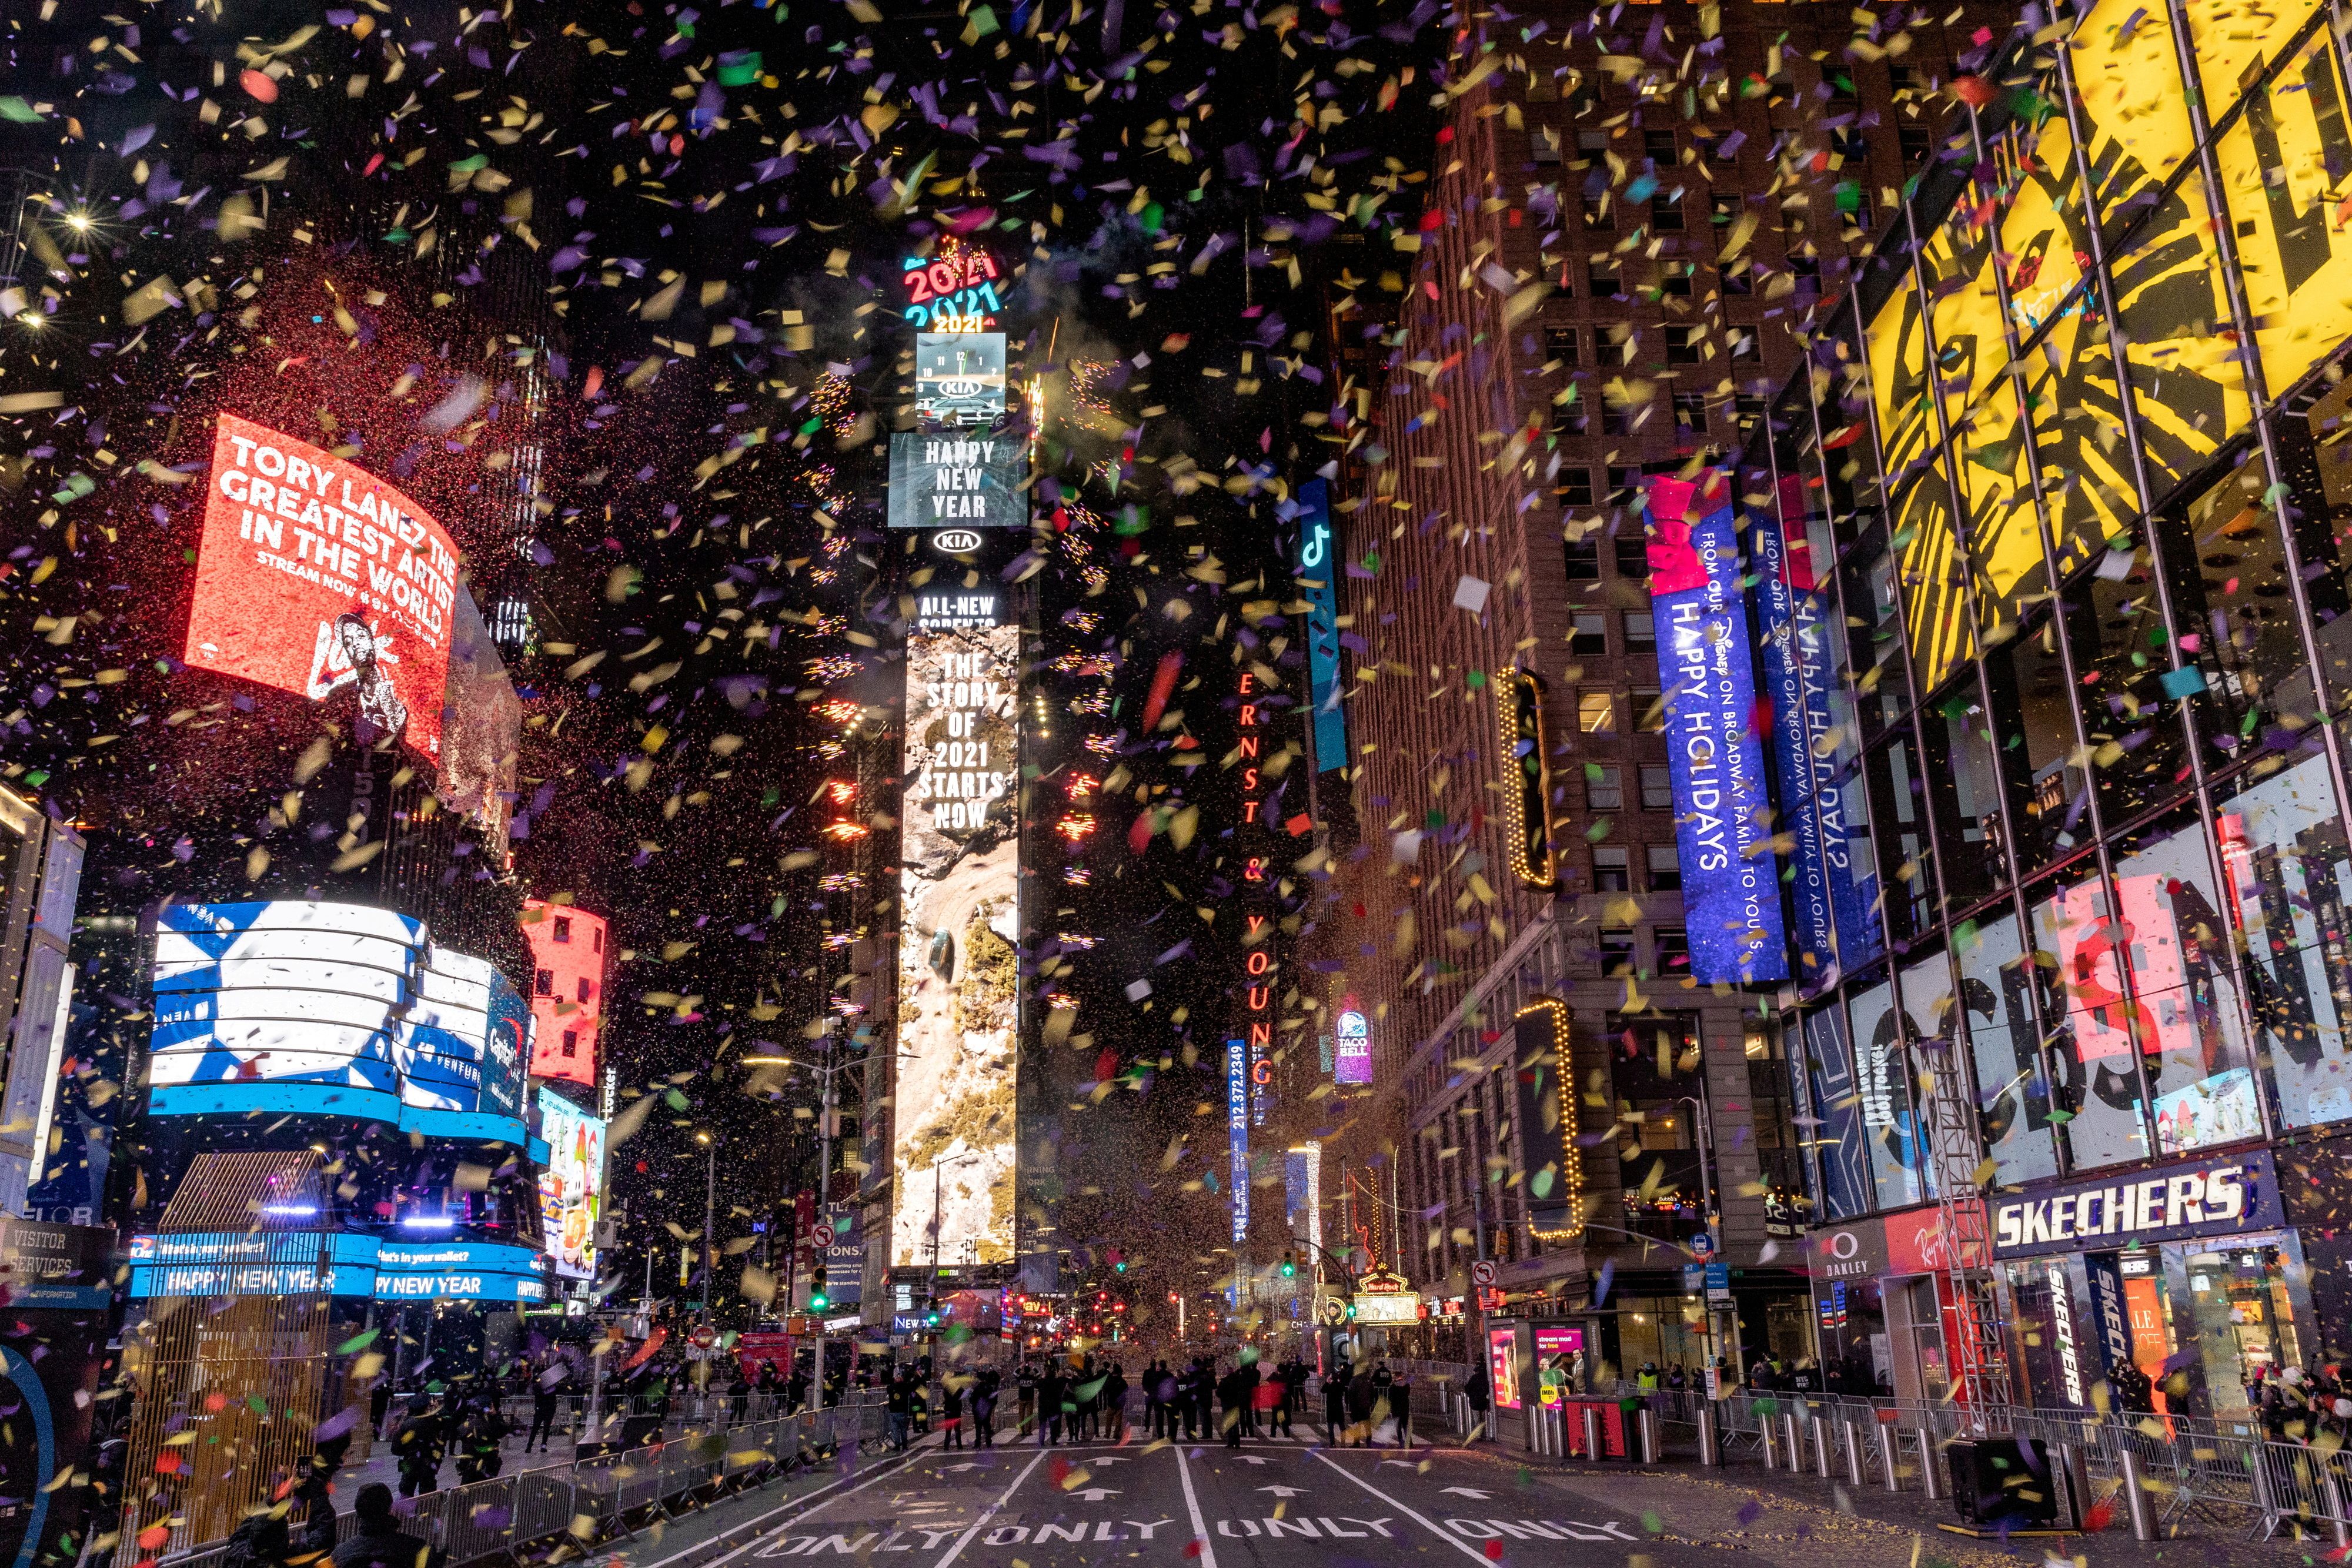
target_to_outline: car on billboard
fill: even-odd
[[[330,452],[232,414],[222,413],[216,429],[183,658],[187,664],[320,701],[355,689],[362,744],[395,736],[427,757],[438,758],[458,585],[458,551],[447,529],[404,492]]]

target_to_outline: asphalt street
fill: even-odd
[[[778,1561],[853,1559],[882,1568],[1087,1568],[1135,1560],[1214,1568],[1294,1568],[1404,1562],[1618,1563],[1641,1552],[1660,1568],[1712,1559],[1706,1550],[1659,1539],[1601,1486],[1529,1488],[1491,1458],[1446,1449],[1322,1448],[1302,1435],[1298,1441],[1255,1441],[1238,1450],[1213,1442],[1096,1444],[1054,1448],[1006,1444],[992,1450],[941,1449],[934,1437],[907,1456],[861,1456],[620,1544],[615,1568],[761,1568]]]

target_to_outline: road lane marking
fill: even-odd
[[[1209,1529],[1201,1510],[1182,1444],[1171,1444],[1177,1458],[1182,1491],[1194,1531],[1194,1537],[1201,1544],[1200,1561],[1201,1568],[1218,1568]]]
[[[1442,1528],[1402,1500],[1381,1492],[1320,1451],[1312,1451],[1312,1456],[1338,1474],[1375,1498],[1399,1509],[1402,1512],[1463,1553],[1482,1563],[1486,1561],[1484,1553],[1448,1531]]]
[[[704,1568],[718,1568],[758,1544],[760,1534],[768,1521],[779,1515],[805,1506],[836,1489],[849,1485],[849,1490],[828,1500],[837,1500],[904,1471],[924,1455],[925,1449],[918,1448],[898,1458],[896,1466],[861,1480],[855,1471],[800,1497],[790,1500],[735,1529],[753,1531],[753,1539],[704,1565]],[[709,1538],[684,1550],[653,1563],[637,1564],[634,1568],[667,1568],[709,1548],[716,1542]]]
[[[1040,1450],[1020,1471],[1013,1480],[963,1533],[947,1552],[933,1568],[949,1568],[982,1530],[1003,1507],[1013,1494],[1045,1457],[1045,1450]]]

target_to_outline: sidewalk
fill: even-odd
[[[2186,1523],[2178,1537],[2147,1543],[2136,1542],[2121,1515],[2097,1534],[2024,1537],[2010,1542],[1979,1541],[1937,1528],[1958,1520],[1949,1500],[1928,1500],[1916,1490],[1897,1493],[1751,1465],[1707,1470],[1693,1463],[1654,1467],[1549,1459],[1484,1447],[1467,1451],[1514,1475],[1517,1486],[1593,1498],[1639,1514],[1645,1531],[1663,1542],[1749,1552],[1768,1562],[1802,1564],[1804,1568],[1877,1568],[1916,1562],[1917,1568],[2013,1568],[2019,1561],[2114,1568],[2192,1563],[2201,1568],[2280,1568],[2281,1564],[2331,1561],[2328,1541],[2253,1540],[2254,1515],[2228,1513]]]

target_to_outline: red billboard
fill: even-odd
[[[530,1068],[532,1077],[562,1079],[592,1086],[596,1083],[596,1049],[604,1004],[607,923],[604,917],[572,907],[526,899],[520,926],[533,956],[531,1006],[537,1020],[537,1034]]]
[[[362,742],[396,733],[427,757],[438,758],[457,580],[457,552],[447,531],[400,490],[325,451],[226,413],[219,416],[184,658],[188,664],[320,700],[357,685]]]

